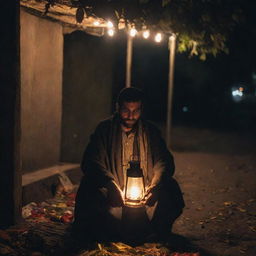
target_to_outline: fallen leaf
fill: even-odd
[[[120,243],[113,243],[115,242],[111,243],[112,245],[113,246],[120,251],[124,251],[127,250],[132,249],[132,247],[126,244],[122,243],[118,242]]]
[[[66,208],[67,206],[67,204],[65,203],[60,203],[56,204],[56,207],[61,208]]]
[[[229,206],[234,205],[234,202],[230,201],[228,201],[224,202],[225,207],[226,206]]]
[[[100,251],[101,250],[103,249],[101,244],[99,243],[97,243],[97,245]]]
[[[240,207],[237,207],[235,208],[241,212],[246,212],[246,210]]]
[[[248,227],[254,232],[256,232],[256,227],[250,226]]]

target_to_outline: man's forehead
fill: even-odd
[[[124,101],[121,107],[124,108],[140,108],[141,106],[141,101],[134,101],[130,102]]]

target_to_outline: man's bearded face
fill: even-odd
[[[142,105],[140,101],[136,102],[123,102],[122,106],[120,106],[119,111],[120,117],[123,125],[128,128],[132,128],[137,122],[141,116],[141,109]]]

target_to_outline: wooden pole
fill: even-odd
[[[131,87],[131,75],[132,59],[132,52],[133,44],[133,40],[132,35],[131,37],[128,33],[127,38],[127,47],[126,64],[126,87]]]
[[[166,134],[166,141],[168,148],[170,145],[171,136],[172,116],[172,101],[173,95],[174,75],[174,71],[175,53],[176,41],[176,37],[173,33],[169,38],[168,44],[169,52],[169,67],[168,86],[168,92],[167,107]]]

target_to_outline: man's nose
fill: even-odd
[[[128,117],[129,119],[133,119],[133,112],[129,112]]]

